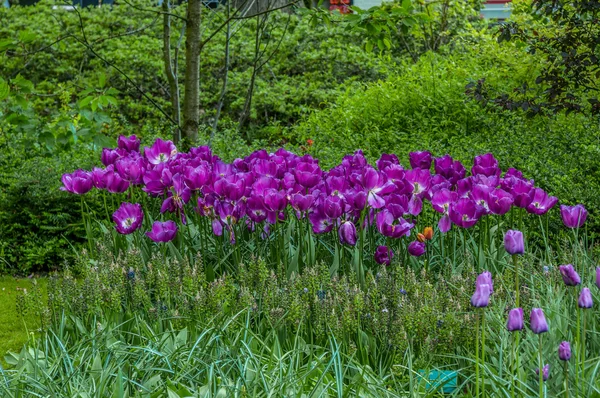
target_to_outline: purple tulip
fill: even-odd
[[[297,211],[301,212],[305,212],[311,207],[315,200],[312,194],[303,195],[298,193],[291,196],[290,201],[291,206]]]
[[[593,301],[591,293],[589,289],[590,288],[584,287],[582,290],[578,300],[578,306],[581,308],[588,309],[593,307]]]
[[[527,212],[538,215],[542,215],[547,213],[551,208],[555,206],[559,199],[553,196],[549,196],[543,189],[539,188],[535,188],[532,201],[527,208]]]
[[[489,194],[492,189],[488,186],[483,184],[474,184],[469,196],[475,202],[479,209],[479,214],[487,214],[490,212],[488,203],[489,201]]]
[[[386,181],[385,175],[368,166],[364,172],[362,178],[362,186],[368,191],[367,202],[372,208],[379,209],[385,205],[385,201],[382,196],[391,193],[396,189],[396,185],[390,181]]]
[[[114,171],[113,166],[109,166],[105,171],[103,178],[103,184],[106,190],[111,193],[122,193],[126,191],[129,187],[130,183],[122,178],[118,173]]]
[[[152,230],[150,232],[146,232],[146,234],[149,238],[155,242],[168,242],[174,239],[176,235],[178,227],[174,221],[170,220],[165,222],[155,221],[152,226]]]
[[[448,214],[451,204],[455,202],[458,198],[457,193],[444,188],[443,188],[433,194],[431,201],[432,206],[434,210],[440,213],[444,214]]]
[[[409,155],[410,164],[413,169],[430,169],[433,158],[432,159],[432,154],[428,151],[418,151],[414,152],[410,152]]]
[[[480,217],[480,211],[477,206],[475,202],[471,199],[467,198],[461,198],[455,203],[451,206],[449,212],[449,216],[452,222],[458,226],[465,228],[469,228],[476,224]]]
[[[571,264],[566,264],[568,265],[564,265],[558,266],[565,285],[570,286],[578,286],[581,282],[580,277]]]
[[[89,192],[93,188],[93,184],[92,173],[81,169],[79,169],[74,172],[69,174],[63,174],[62,179],[63,187],[60,188],[61,190],[80,195]]]
[[[498,215],[503,215],[507,213],[510,209],[512,205],[514,200],[511,194],[502,189],[498,188],[491,191],[490,190],[488,204],[491,213]]]
[[[115,223],[115,229],[121,234],[130,234],[141,227],[143,219],[143,213],[141,205],[137,203],[135,204],[123,202],[119,208],[113,213],[112,218]]]
[[[375,253],[374,257],[376,262],[383,265],[390,265],[392,259],[394,254],[393,251],[386,246],[378,246]]]
[[[121,157],[127,156],[128,154],[125,150],[119,149],[117,149],[103,148],[101,156],[101,162],[105,165],[103,166],[108,166],[113,164]]]
[[[486,284],[482,284],[476,286],[475,292],[471,298],[471,305],[477,308],[487,307],[489,303],[490,293],[490,285]]]
[[[597,267],[596,270],[596,276],[595,283],[599,290],[600,288],[600,267]]]
[[[162,139],[158,138],[151,147],[144,147],[144,153],[149,163],[156,165],[160,163],[164,163],[175,156],[177,154],[177,150],[175,146],[172,141],[163,141]]]
[[[439,158],[434,159],[434,169],[437,174],[442,176],[446,178],[452,184],[456,184],[456,182],[464,177],[466,173],[466,169],[465,168],[460,161],[455,160],[454,161],[450,155],[447,154]]]
[[[451,228],[451,221],[449,216],[447,215],[443,215],[438,222],[438,227],[440,231],[440,232],[444,233],[448,232]]]
[[[410,235],[410,231],[415,225],[401,217],[395,219],[391,212],[384,210],[377,214],[376,219],[376,225],[379,232],[383,235],[387,237],[394,238],[398,238]]]
[[[123,157],[118,159],[114,164],[114,166],[121,177],[132,184],[142,184],[144,175],[146,171],[146,164],[144,159],[138,155],[138,157]]]
[[[535,190],[534,191],[533,181],[517,180],[513,186],[512,185],[511,193],[513,197],[515,206],[523,208],[527,208],[532,202],[534,198]]]
[[[511,332],[516,331],[521,331],[524,327],[523,312],[523,308],[514,308],[509,311],[507,323],[507,330]]]
[[[482,155],[474,157],[474,164],[472,168],[472,174],[475,175],[481,174],[485,176],[500,176],[501,171],[498,165],[498,162],[491,153],[489,153]]]
[[[565,361],[569,361],[571,357],[571,349],[570,344],[568,341],[564,341],[562,342],[561,342],[558,348],[558,355],[560,360]]]
[[[347,244],[351,246],[355,246],[357,239],[357,232],[354,223],[348,221],[344,221],[340,226],[338,231],[340,242],[343,244]]]
[[[342,215],[344,207],[344,202],[342,198],[338,196],[328,196],[324,201],[323,206],[324,214],[331,219],[336,219]]]
[[[408,170],[405,174],[406,181],[409,183],[411,193],[415,196],[423,197],[427,192],[430,187],[431,181],[431,175],[428,168],[426,169],[421,169],[417,168],[412,170]]]
[[[125,137],[124,135],[120,135],[117,141],[117,144],[118,148],[125,150],[128,152],[139,152],[140,142],[140,140],[135,136],[137,135],[132,135],[129,137]]]
[[[170,188],[172,181],[173,176],[170,170],[164,162],[154,167],[154,169],[150,169],[144,174],[143,178],[143,182],[145,186],[142,189],[146,192],[154,196],[158,196],[164,194],[166,190]]]
[[[573,206],[569,206],[561,205],[560,208],[561,215],[564,225],[569,228],[580,228],[585,222],[587,218],[588,212],[582,204],[580,204]]]
[[[399,165],[399,161],[397,156],[394,154],[387,154],[383,153],[380,158],[376,161],[376,165],[379,170],[382,171],[393,165]]]
[[[547,381],[547,380],[549,377],[549,364],[547,364],[542,368],[543,376],[542,374],[543,381]],[[536,368],[536,374],[539,378],[539,368]]]
[[[489,286],[490,294],[494,292],[494,289],[492,276],[490,272],[489,271],[485,271],[483,272],[477,276],[476,281],[476,287],[480,285],[481,285],[485,284]]]
[[[504,245],[505,249],[508,253],[512,255],[519,254],[524,254],[524,241],[522,232],[517,230],[510,230],[505,234],[504,241]]]
[[[530,327],[533,333],[538,334],[548,332],[549,328],[545,318],[543,310],[540,308],[532,308],[530,315]]]
[[[184,178],[186,184],[191,190],[196,191],[200,190],[206,186],[211,182],[212,177],[210,165],[207,162],[203,161],[200,164],[194,167],[190,166],[187,166],[183,174]]]
[[[297,182],[305,188],[312,188],[320,182],[322,178],[322,171],[317,163],[300,162],[294,170],[294,174]]]
[[[422,256],[425,252],[426,251],[426,247],[424,242],[414,241],[408,245],[408,252],[411,256],[418,257]]]

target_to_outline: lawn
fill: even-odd
[[[34,284],[34,279],[23,279],[5,276],[0,278],[0,357],[2,366],[6,366],[4,359],[4,355],[9,351],[17,351],[28,341],[28,333],[37,332],[39,327],[39,321],[34,317],[21,317],[17,309],[16,303],[18,294],[22,288],[31,290]],[[46,296],[46,278],[35,279],[40,285],[42,294]]]

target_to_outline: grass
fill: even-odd
[[[17,311],[16,300],[19,289],[31,289],[33,285],[33,279],[18,279],[13,277],[5,276],[0,278],[0,364],[5,367],[4,355],[9,351],[19,351],[28,339],[28,333],[37,331],[39,327],[39,322],[34,318],[25,318],[25,323]],[[46,278],[41,278],[36,280],[40,284],[43,295],[46,295]]]

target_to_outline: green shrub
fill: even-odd
[[[597,198],[600,194],[600,169],[598,165],[600,127],[595,120],[579,115],[560,115],[544,118],[529,118],[519,112],[500,112],[491,107],[485,108],[465,95],[465,88],[472,77],[484,76],[491,87],[515,86],[534,75],[536,60],[512,45],[499,46],[482,34],[479,39],[464,41],[462,50],[440,55],[428,54],[414,64],[404,65],[402,72],[384,81],[364,85],[362,90],[350,89],[327,108],[313,113],[290,133],[289,140],[299,145],[309,139],[315,140],[310,152],[322,161],[323,166],[332,166],[345,154],[361,148],[373,163],[382,152],[395,153],[404,158],[403,163],[408,166],[407,153],[414,150],[431,150],[437,157],[447,153],[469,165],[475,155],[490,152],[494,153],[503,169],[514,167],[520,169],[538,185],[560,198],[562,203],[584,203],[594,214],[600,210]],[[592,217],[593,229],[600,230],[600,224]]]

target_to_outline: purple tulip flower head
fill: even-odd
[[[489,192],[488,204],[490,212],[497,215],[503,215],[507,213],[510,209],[514,201],[513,196],[509,193],[502,189],[497,188]]]
[[[379,264],[386,265],[390,265],[392,259],[394,254],[393,251],[386,246],[378,246],[375,253],[374,258],[375,256],[375,261]]]
[[[113,164],[117,161],[116,160],[120,158],[128,155],[128,152],[122,149],[117,149],[103,148],[101,156],[101,162],[105,165],[103,166],[108,166]]]
[[[357,239],[357,232],[354,223],[348,221],[344,221],[341,225],[338,232],[340,241],[343,244],[348,244],[351,246],[355,246]]]
[[[558,200],[559,199],[553,196],[549,196],[543,189],[539,188],[535,188],[532,201],[527,208],[528,212],[533,214],[540,215],[546,214],[549,210],[557,204]]]
[[[504,239],[504,243],[505,249],[509,254],[513,255],[520,254],[524,254],[524,241],[522,232],[517,230],[509,230],[505,235]]]
[[[174,239],[176,235],[178,227],[174,221],[170,220],[165,222],[155,221],[152,226],[152,230],[150,232],[146,232],[146,234],[149,238],[155,242],[168,242]]]
[[[144,152],[148,162],[155,165],[161,163],[165,163],[177,154],[177,150],[175,146],[172,141],[165,141],[159,138],[158,138],[152,146],[153,147],[145,147]]]
[[[570,286],[578,286],[581,282],[580,277],[571,264],[566,264],[568,265],[564,265],[558,266],[565,285]]]
[[[560,360],[565,361],[569,361],[571,357],[571,349],[570,344],[568,341],[564,341],[562,342],[561,342],[558,348],[558,355]]]
[[[461,198],[450,207],[449,216],[452,222],[460,227],[465,228],[469,228],[475,225],[481,216],[480,211],[476,203],[472,199],[466,198]]]
[[[115,173],[113,166],[109,166],[105,171],[103,178],[103,184],[108,192],[113,193],[122,193],[126,191],[129,187],[130,183],[122,178],[116,171]]]
[[[322,171],[317,163],[299,162],[294,170],[294,174],[296,178],[297,182],[305,188],[312,188],[317,185],[321,181],[322,177]]]
[[[74,172],[69,174],[63,174],[62,177],[63,187],[60,188],[61,190],[80,195],[88,192],[92,189],[93,185],[92,173],[84,170],[79,169]]]
[[[524,328],[523,309],[521,308],[514,308],[509,311],[507,323],[507,330],[511,332],[515,331],[519,331]]]
[[[135,136],[137,135],[132,135],[129,137],[125,137],[124,135],[120,135],[117,141],[117,144],[118,148],[125,150],[128,152],[138,152],[139,150],[140,144],[140,140]]]
[[[561,215],[564,225],[569,228],[580,228],[585,222],[587,218],[588,212],[582,204],[580,204],[573,206],[569,206],[561,205],[560,208]]]
[[[532,308],[530,315],[530,327],[534,334],[539,334],[548,332],[549,328],[543,311],[541,308]]]
[[[410,164],[413,169],[430,169],[433,158],[432,159],[432,154],[428,151],[418,151],[414,152],[409,152],[409,158]]]
[[[471,305],[477,308],[487,307],[489,303],[490,293],[490,285],[486,284],[481,284],[476,286],[475,292],[471,298]]]
[[[485,176],[500,176],[501,171],[498,165],[498,162],[491,153],[489,153],[482,155],[474,157],[474,164],[472,168],[472,174],[475,175],[481,174]]]
[[[426,251],[426,247],[424,242],[414,241],[408,245],[408,252],[411,256],[418,257],[422,256]]]
[[[521,180],[517,180],[512,187],[511,191],[514,201],[514,205],[521,208],[527,208],[532,202],[534,198],[535,190],[533,185],[533,181]]]
[[[489,271],[485,271],[483,272],[477,276],[476,281],[476,287],[480,285],[487,284],[489,287],[490,293],[491,295],[494,291],[493,281],[491,273]]]
[[[549,364],[545,364],[547,365],[543,366],[542,370],[543,376],[542,374],[543,381],[547,381],[549,377],[549,368],[550,368]],[[536,374],[539,378],[539,368],[536,368]]]
[[[596,274],[595,283],[599,290],[600,288],[600,267],[597,267],[596,270]]]
[[[584,309],[588,309],[593,307],[593,301],[591,293],[589,289],[590,288],[584,287],[581,292],[578,301],[578,305],[579,307]]]
[[[115,229],[121,234],[130,234],[141,227],[143,219],[143,213],[141,205],[137,203],[135,204],[123,202],[119,208],[113,213],[112,218],[115,223]]]
[[[379,170],[382,171],[393,165],[399,165],[399,161],[398,157],[394,154],[386,154],[384,152],[376,162],[376,165]]]
[[[447,154],[439,158],[434,159],[434,169],[437,174],[442,176],[446,178],[452,184],[456,184],[456,182],[464,177],[466,173],[466,169],[465,168],[460,161],[455,160],[454,161],[450,155]]]

